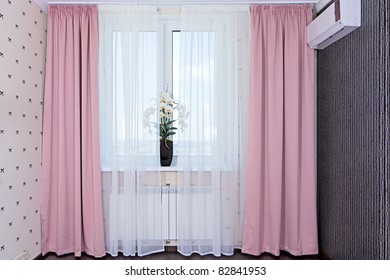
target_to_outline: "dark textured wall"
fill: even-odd
[[[317,100],[318,124],[318,194],[319,234],[320,250],[333,259],[390,259],[389,210],[389,92],[389,30],[390,0],[362,0],[362,27],[322,51],[318,51],[318,95]]]

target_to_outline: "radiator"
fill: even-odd
[[[162,199],[163,219],[163,237],[167,246],[171,245],[175,245],[173,241],[177,240],[177,186],[172,186],[167,182],[166,186],[162,187],[161,195]]]
[[[160,187],[140,188],[145,191],[139,191],[141,205],[143,200],[147,203],[161,203],[161,212],[162,210],[161,220],[150,219],[147,223],[146,239],[157,240],[161,238],[161,233],[166,246],[176,246],[178,226],[177,228],[178,202],[178,186],[172,186],[169,182]],[[111,195],[109,189],[105,189],[103,197],[105,201],[105,205],[109,207],[105,211],[105,223],[113,224],[108,226],[109,232],[107,232],[109,236],[119,236],[119,240],[124,239],[125,231],[124,225],[117,221],[122,221],[124,218],[124,212],[117,209],[126,209],[122,206],[129,203],[129,200],[125,201],[123,193],[123,189],[121,187],[118,194]],[[202,202],[205,198],[204,194],[211,194],[211,186],[204,186],[202,187],[195,187],[187,188],[181,195],[189,195],[194,198],[195,202],[199,197],[199,205],[203,204]],[[200,233],[196,238],[205,239],[210,238]],[[126,230],[135,231],[131,233],[132,237],[136,235],[136,228]],[[207,199],[212,199],[212,195],[206,195]],[[156,229],[160,228],[162,224],[162,232]],[[208,210],[203,208],[199,211],[206,211]],[[135,197],[132,203],[137,202]],[[212,205],[209,201],[208,205]]]

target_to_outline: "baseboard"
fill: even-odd
[[[332,260],[332,258],[323,251],[320,251],[318,257],[319,255],[319,259],[322,260]]]
[[[177,246],[164,246],[165,253],[166,252],[177,252]]]

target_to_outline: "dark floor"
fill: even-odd
[[[267,253],[262,254],[259,256],[254,256],[243,254],[237,250],[233,256],[226,256],[216,257],[212,255],[201,256],[197,254],[194,254],[188,257],[182,255],[175,251],[169,251],[150,255],[142,257],[138,257],[124,256],[120,254],[116,257],[112,257],[111,255],[107,255],[103,258],[99,258],[96,260],[317,260],[321,259],[319,255],[313,255],[298,257],[292,255],[286,252],[281,252],[280,256],[277,257]],[[41,256],[36,259],[41,260],[92,260],[97,259],[88,255],[84,254],[80,257],[76,257],[72,254],[58,256],[54,253],[49,253],[44,256]]]

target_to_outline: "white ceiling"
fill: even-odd
[[[142,4],[140,3],[149,4],[158,4],[162,5],[167,4],[175,4],[196,3],[205,4],[207,3],[212,4],[233,3],[237,4],[242,3],[316,3],[320,0],[143,0],[145,1],[139,0],[115,0],[111,1],[105,0],[32,0],[35,2],[44,10],[47,11],[48,4],[77,4],[100,3],[111,3],[115,4],[124,3],[133,3]]]

